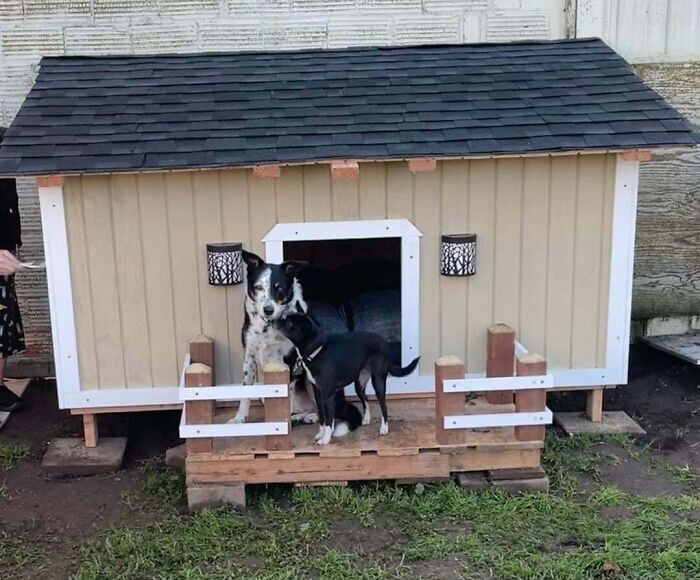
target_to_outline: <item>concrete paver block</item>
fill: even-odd
[[[97,447],[87,448],[82,438],[60,438],[52,440],[42,462],[42,469],[48,473],[67,475],[93,475],[118,471],[121,467],[128,440],[124,437],[115,437],[113,438],[101,438]]]
[[[220,507],[224,505],[230,505],[241,508],[246,508],[245,483],[237,483],[235,484],[226,484],[218,485],[214,484],[192,485],[188,486],[187,492],[188,506],[190,511],[195,511],[206,508]]]
[[[603,414],[603,420],[599,422],[594,422],[589,420],[584,413],[576,412],[558,412],[554,414],[554,423],[562,428],[567,434],[572,435],[594,434],[598,435],[613,434],[627,434],[637,436],[645,435],[646,431],[626,413],[622,411],[605,411]]]

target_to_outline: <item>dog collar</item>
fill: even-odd
[[[312,362],[315,357],[322,351],[324,345],[322,344],[314,350],[311,354],[306,357],[303,357],[300,352],[299,349],[295,347],[296,348],[299,359],[306,363],[308,363]]]

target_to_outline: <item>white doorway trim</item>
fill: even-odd
[[[387,238],[401,238],[401,313],[402,365],[406,365],[420,354],[420,302],[419,298],[420,282],[420,241],[421,233],[408,219],[391,219],[389,220],[372,220],[294,223],[282,223],[275,225],[263,239],[266,247],[266,261],[273,263],[281,263],[284,259],[284,242],[300,241]]]

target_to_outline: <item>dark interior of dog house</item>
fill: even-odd
[[[312,317],[326,333],[343,333],[349,331],[367,331],[379,334],[390,343],[393,358],[399,363],[401,358],[401,238],[382,238],[378,239],[353,239],[288,242],[284,244],[284,260],[296,260],[306,262],[310,265],[301,273],[300,278]]]

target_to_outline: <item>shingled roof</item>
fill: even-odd
[[[35,84],[6,135],[0,154],[0,174],[25,175],[171,169],[320,161],[334,159],[366,159],[517,154],[574,150],[651,148],[695,145],[697,140],[689,124],[631,71],[626,62],[601,40],[587,40],[498,44],[348,49],[325,51],[274,52],[127,57],[76,57],[44,58]]]

